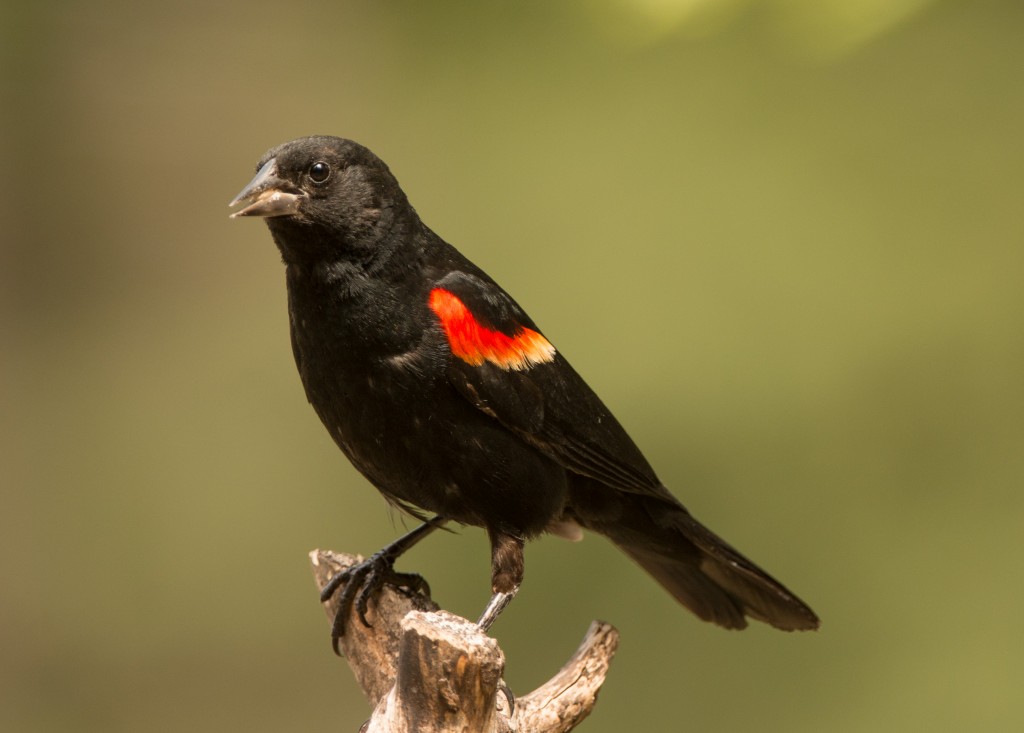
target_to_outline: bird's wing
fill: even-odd
[[[448,374],[453,386],[475,406],[575,473],[585,475],[619,490],[663,498],[675,503],[635,444],[604,404],[537,328],[516,302],[494,283],[464,272],[451,272],[435,284],[430,294],[430,306],[445,334],[452,354]]]

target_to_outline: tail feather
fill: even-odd
[[[619,544],[620,549],[645,570],[677,600],[701,619],[729,629],[741,629],[747,626],[744,607],[735,597],[723,589],[713,580],[696,569],[694,565],[646,551],[639,547]]]
[[[819,620],[812,610],[788,589],[696,520],[682,507],[666,507],[661,501],[653,505],[639,499],[643,510],[624,513],[616,522],[591,526],[610,539],[682,604],[702,619],[730,629],[746,628],[748,617],[784,630],[810,630],[819,628]]]

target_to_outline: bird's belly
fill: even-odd
[[[377,377],[346,386],[338,382],[330,395],[312,401],[331,436],[356,467],[389,499],[436,513],[462,523],[499,529],[523,536],[535,536],[563,512],[568,493],[565,469],[539,452],[497,421],[463,399],[443,378],[410,383],[403,380]]]

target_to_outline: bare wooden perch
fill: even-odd
[[[552,679],[529,694],[515,698],[514,706],[510,706],[511,694],[503,684],[504,656],[496,641],[479,630],[475,623],[438,609],[431,599],[385,586],[367,615],[372,627],[364,627],[353,613],[341,642],[342,651],[374,711],[361,730],[367,733],[513,733],[564,733],[576,727],[592,710],[618,643],[618,633],[610,624],[594,621],[576,652]],[[335,573],[360,561],[362,557],[317,550],[309,554],[317,584],[321,589]],[[329,619],[333,620],[339,592],[324,606]]]

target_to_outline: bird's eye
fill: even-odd
[[[330,166],[324,162],[316,162],[309,168],[309,176],[311,180],[317,183],[322,183],[328,179],[331,173]]]

